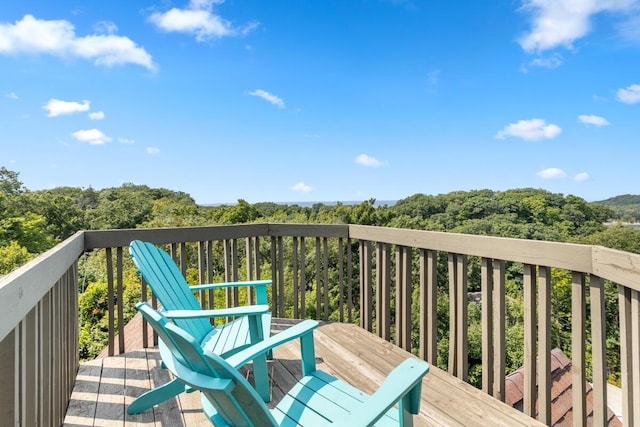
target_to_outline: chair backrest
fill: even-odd
[[[160,302],[164,310],[197,310],[202,309],[178,267],[170,256],[163,250],[151,243],[135,240],[130,243],[129,252],[138,269]],[[211,331],[212,327],[208,319],[201,318],[197,319],[176,319],[175,323],[199,341]]]
[[[203,400],[203,409],[216,425],[245,426],[273,426],[277,425],[269,410],[255,390],[245,379],[222,358],[210,352],[204,353],[197,341],[187,332],[176,325],[171,323],[160,313],[151,308],[145,301],[137,305],[138,309],[158,334],[171,353],[172,359],[167,365],[173,373],[183,382],[201,391],[208,398]]]

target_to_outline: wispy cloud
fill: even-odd
[[[47,104],[42,107],[44,109],[48,111],[47,117],[56,117],[62,115],[67,115],[82,112],[87,112],[90,108],[90,101],[84,100],[80,103],[81,102],[70,101],[66,101],[55,99],[50,99]]]
[[[254,96],[261,98],[282,109],[286,108],[283,100],[279,97],[261,89],[258,89],[248,93],[249,95]]]
[[[147,154],[152,155],[158,154],[160,151],[160,149],[156,147],[150,147],[152,146],[146,148],[146,150]]]
[[[604,118],[600,116],[592,115],[579,115],[578,118],[579,121],[586,124],[595,126],[600,127],[610,125],[610,122]]]
[[[562,65],[563,61],[563,56],[556,52],[549,56],[539,56],[535,58],[530,61],[524,66],[520,69],[524,72],[528,72],[531,67],[551,69],[555,69]]]
[[[621,102],[629,104],[634,104],[640,102],[640,84],[632,84],[626,88],[622,88],[618,89],[616,93],[617,99]]]
[[[117,25],[114,23],[110,21],[98,21],[93,27],[95,32],[99,34],[113,34],[117,33],[118,29]]]
[[[548,168],[537,172],[537,175],[544,179],[560,179],[566,177],[566,173],[561,169],[557,168]]]
[[[14,100],[18,100],[19,98],[14,92],[10,92],[12,93],[9,93],[5,95],[6,97]]]
[[[378,167],[382,165],[382,162],[375,158],[366,154],[359,154],[355,159],[355,163],[363,166],[370,167]]]
[[[311,191],[313,189],[312,188],[301,181],[292,186],[292,188],[291,188],[293,191],[306,193]]]
[[[434,91],[436,90],[440,83],[441,70],[436,69],[429,72],[428,71],[427,78],[427,83],[429,90]]]
[[[119,137],[118,140],[119,143],[124,144],[135,144],[135,140],[131,139],[123,138]]]
[[[91,145],[102,145],[112,140],[112,139],[99,130],[94,128],[95,129],[84,130],[80,130],[71,134],[75,139],[79,141],[88,143]]]
[[[531,53],[549,50],[562,46],[569,49],[573,49],[573,43],[588,34],[591,30],[591,21],[594,16],[600,13],[626,11],[632,8],[637,4],[637,0],[593,0],[587,1],[565,0],[523,0],[523,7],[519,10],[531,16],[531,30],[519,39],[520,46],[527,52]]]
[[[257,28],[259,24],[254,21],[240,27],[235,27],[232,23],[215,13],[214,8],[214,4],[219,4],[224,2],[224,0],[191,0],[185,9],[174,8],[162,13],[158,12],[154,13],[149,17],[149,21],[161,29],[168,32],[180,32],[195,35],[197,41],[204,41],[213,38],[220,38],[228,36],[232,36],[245,35]]]
[[[155,69],[151,55],[127,37],[110,34],[94,34],[82,37],[76,36],[74,27],[70,22],[63,20],[41,20],[26,14],[22,19],[13,23],[0,23],[0,54],[9,55],[20,53],[41,54],[47,54],[60,57],[78,57],[94,61],[94,64],[107,67],[126,64],[136,64],[151,70]]]
[[[521,120],[516,123],[510,124],[496,134],[497,138],[501,139],[512,136],[528,140],[553,139],[558,136],[563,131],[560,127],[554,124],[547,124],[545,120],[536,118],[528,120]]]
[[[586,172],[583,172],[579,173],[574,176],[574,180],[578,182],[582,182],[587,181],[590,177],[588,173]]]
[[[105,118],[105,114],[103,111],[99,111],[97,112],[92,112],[88,114],[89,118],[93,120],[102,120]]]

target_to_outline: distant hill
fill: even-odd
[[[621,195],[609,198],[605,200],[593,202],[594,203],[601,204],[613,207],[620,207],[625,206],[640,205],[640,195],[624,194],[626,195]]]
[[[607,206],[613,210],[613,217],[610,219],[617,221],[621,221],[625,223],[636,224],[640,222],[640,195],[634,195],[626,194],[609,198],[605,200],[594,202],[593,203]]]

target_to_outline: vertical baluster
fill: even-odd
[[[254,274],[254,259],[252,255],[254,250],[253,241],[251,237],[245,238],[245,249],[246,271],[246,276],[247,280],[255,280],[257,279]],[[247,304],[251,305],[255,304],[254,292],[253,287],[247,285],[246,289],[247,295]]]
[[[494,338],[493,349],[494,347],[494,366],[493,370],[494,376],[493,387],[494,385],[493,396],[497,399],[504,401],[505,397],[504,390],[505,392],[505,262],[502,260],[493,260],[493,316]]]
[[[400,322],[400,326],[399,330],[401,335],[400,346],[407,351],[411,352],[411,321],[412,285],[411,281],[412,275],[412,249],[403,245],[400,250],[401,262],[401,279],[397,286],[401,290],[400,294],[399,317],[396,313],[396,317]]]
[[[420,357],[433,365],[437,365],[437,255],[435,251],[420,249],[420,324],[419,328],[420,342]]]
[[[274,318],[280,316],[278,309],[278,280],[276,259],[276,237],[271,237],[271,274],[272,284],[271,288],[272,292],[272,309]]]
[[[347,319],[349,323],[353,323],[353,276],[352,253],[352,249],[351,240],[349,237],[347,240]]]
[[[306,318],[306,251],[305,238],[301,236],[300,241],[300,268],[301,272],[300,281],[300,294],[301,316],[302,320]]]
[[[341,236],[338,240],[338,280],[339,288],[338,292],[339,302],[338,300],[339,308],[339,321],[342,322],[344,321],[344,244],[343,239]]]
[[[206,242],[206,261],[207,279],[207,283],[214,283],[214,243],[210,240]],[[209,300],[208,309],[215,309],[215,292],[212,288],[207,291],[208,302]]]
[[[572,279],[572,369],[573,421],[573,426],[586,426],[586,388],[585,365],[585,346],[586,336],[585,329],[586,321],[585,278],[584,273],[576,272],[572,272]]]
[[[539,266],[538,271],[539,280],[538,285],[538,307],[539,312],[538,317],[538,393],[538,420],[547,425],[551,425],[551,316],[551,267]]]
[[[536,295],[537,289],[536,270],[536,266],[525,263],[523,280],[524,290],[524,368],[525,372],[524,381],[524,413],[531,417],[535,417],[536,410],[535,406],[536,398],[536,356],[537,352],[536,345],[537,340],[536,331]]]
[[[228,282],[232,281],[231,251],[231,245],[230,240],[226,239],[223,241],[224,245],[224,262],[225,276],[224,281]],[[225,298],[225,308],[229,308],[232,307],[232,292],[230,288],[224,288]]]
[[[114,286],[113,269],[112,248],[106,248],[106,265],[107,269],[108,301],[108,355],[113,357],[114,353],[114,339],[115,323],[114,300]]]
[[[631,378],[632,384],[630,388],[633,392],[630,400],[633,404],[632,409],[629,411],[636,426],[640,421],[640,291],[633,290],[630,292],[631,304],[631,320],[630,324],[631,334],[631,339],[630,343],[631,351]]]
[[[282,236],[277,237],[278,253],[278,261],[277,265],[278,271],[278,298],[279,312],[282,318],[286,316],[285,309],[285,291],[284,268],[284,257],[283,240]]]
[[[360,241],[360,323],[362,327],[372,333],[372,261],[371,257],[372,253],[372,243],[369,241]]]
[[[379,336],[388,341],[391,339],[391,299],[390,295],[391,285],[391,275],[390,248],[389,244],[379,242],[376,246],[376,324],[377,326],[376,331]]]
[[[149,348],[148,337],[148,325],[146,320],[143,316],[142,321],[142,342],[143,348]],[[141,301],[148,301],[148,295],[147,284],[144,278],[140,274],[141,282]]]
[[[0,358],[3,362],[0,365],[0,384],[2,384],[2,393],[0,393],[0,419],[4,420],[10,425],[18,425],[16,409],[17,402],[19,398],[16,388],[16,380],[15,382],[18,360],[16,357],[16,342],[18,326],[6,335],[6,336],[0,343]]]
[[[232,278],[232,282],[236,282],[239,281],[239,266],[238,247],[238,243],[237,239],[232,239],[231,244]],[[239,287],[232,287],[233,302],[233,306],[236,307],[240,306],[239,291]]]
[[[52,423],[50,416],[52,398],[51,383],[52,350],[51,331],[51,315],[52,315],[50,291],[45,294],[40,302],[41,309],[40,318],[41,341],[40,344],[39,360],[40,370],[39,399],[41,407],[40,421],[39,425],[46,426]],[[0,360],[5,360],[1,354],[0,355]]]
[[[298,276],[299,278],[298,255],[298,238],[294,236],[292,239],[292,258],[293,266],[292,264],[293,272],[293,318],[298,320],[299,316],[299,303],[298,290],[299,283]]]
[[[117,311],[118,333],[118,341],[119,355],[125,352],[125,329],[124,318],[123,295],[124,294],[123,287],[123,247],[116,247],[116,271],[117,293]]]
[[[206,261],[205,242],[201,241],[197,242],[198,268],[198,280],[200,284],[207,283],[206,278]],[[200,300],[200,304],[203,309],[207,309],[210,305],[210,301],[207,301],[207,291],[203,290],[199,290]],[[213,322],[213,318],[209,321]]]
[[[458,254],[456,257],[456,269],[457,287],[456,294],[459,299],[456,326],[457,326],[456,336],[458,341],[457,344],[457,353],[456,357],[457,367],[457,377],[467,382],[468,372],[468,295],[467,272],[467,256]]]
[[[324,314],[323,319],[328,322],[329,316],[329,285],[328,272],[329,268],[328,249],[328,240],[325,236],[323,239],[323,275],[324,307]]]
[[[321,270],[320,265],[321,261],[320,252],[320,238],[316,236],[315,243],[315,247],[316,269],[316,320],[321,320],[321,291],[322,287],[321,280]]]
[[[607,375],[606,330],[605,292],[603,279],[594,275],[590,275],[590,282],[592,345],[593,387],[593,417],[592,421],[593,425],[606,425],[608,416],[607,395]]]
[[[455,261],[455,254],[449,252],[448,257],[449,292],[449,341],[448,364],[448,373],[453,376],[457,375],[456,369],[457,365],[456,360],[458,340],[456,334],[458,329],[456,324],[457,318],[457,304],[459,299],[456,294],[457,288],[457,272]]]
[[[494,389],[493,382],[494,378],[493,371],[494,364],[493,353],[494,334],[493,323],[493,260],[488,258],[482,258],[481,265],[481,280],[482,302],[481,320],[483,333],[482,336],[482,390],[486,393],[492,395]]]

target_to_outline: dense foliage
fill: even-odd
[[[103,189],[63,187],[31,192],[18,180],[18,173],[0,167],[0,275],[5,274],[78,231],[85,229],[109,229],[190,226],[255,222],[344,223],[418,229],[529,239],[595,244],[640,253],[640,230],[620,225],[604,226],[617,215],[606,203],[589,203],[578,197],[529,188],[504,191],[476,190],[436,195],[416,194],[389,205],[377,206],[373,199],[354,205],[317,203],[309,206],[262,203],[251,204],[241,199],[235,205],[215,206],[200,206],[186,193],[131,184]],[[84,256],[80,263],[80,281],[81,357],[94,357],[103,347],[107,332],[105,258],[101,250]],[[522,264],[507,264],[507,366],[511,371],[523,363],[523,317]],[[571,279],[569,272],[553,270],[553,344],[570,353]],[[448,285],[446,277],[446,254],[441,254],[438,308],[439,365],[446,366],[448,340]],[[469,302],[469,376],[472,383],[479,385],[481,377],[481,338],[480,309],[474,302]],[[608,346],[612,382],[618,381],[618,338],[616,289],[607,285]],[[126,322],[134,313],[133,305],[139,297],[139,280],[129,259],[127,265],[122,297]],[[310,249],[304,262],[308,271],[306,316],[315,316],[315,260]],[[469,257],[469,292],[479,291],[479,260]],[[338,291],[330,289],[330,319],[337,319]],[[330,263],[336,264],[338,248],[330,246]],[[188,271],[188,282],[197,283],[197,271]],[[292,301],[289,290],[284,300]],[[269,272],[269,265],[264,265],[262,271]],[[287,270],[284,277],[291,277],[291,271]],[[417,304],[418,293],[414,291],[414,300]]]

